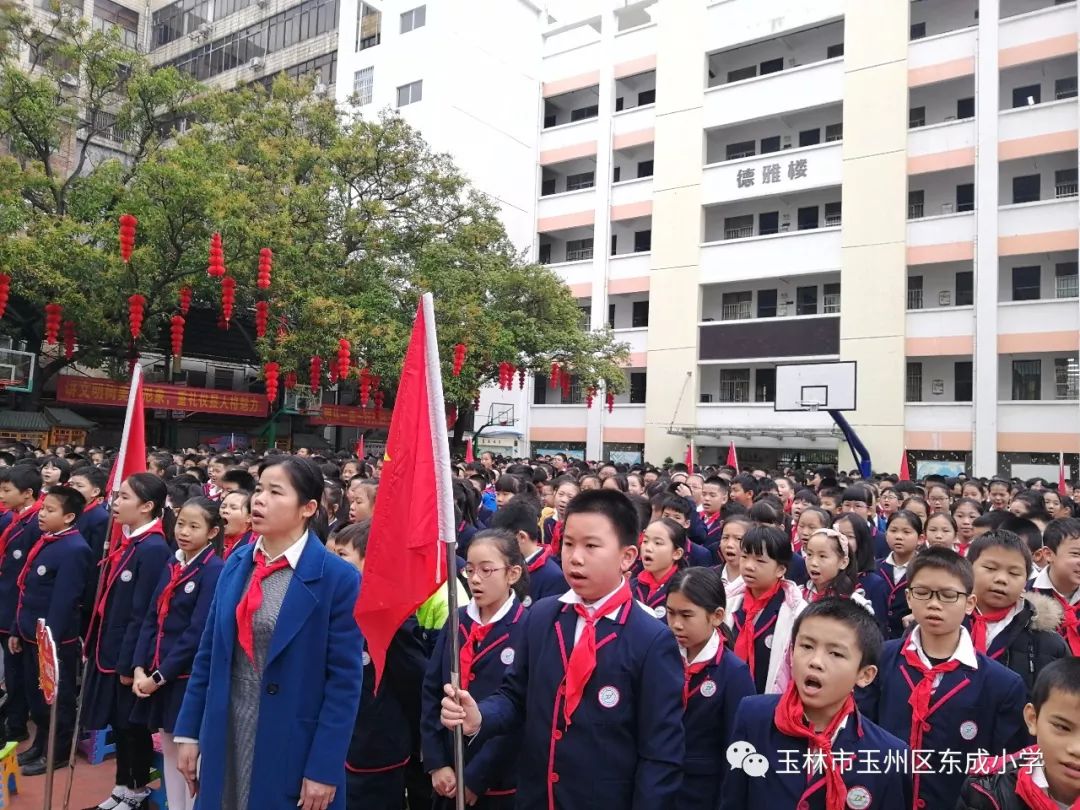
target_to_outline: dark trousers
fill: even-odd
[[[130,726],[120,729],[114,729],[116,748],[116,784],[137,790],[145,788],[149,781],[154,754],[151,733],[147,727]]]
[[[346,810],[402,810],[405,799],[405,768],[401,767],[377,773],[346,773]]]
[[[419,754],[414,754],[405,769],[405,778],[408,796],[408,810],[431,810],[433,792],[430,775],[424,772],[423,766]]]
[[[80,646],[77,642],[58,646],[57,653],[59,668],[59,680],[57,696],[56,762],[67,761],[74,731],[77,695],[76,680]],[[32,747],[43,756],[47,753],[47,743],[50,724],[50,707],[45,701],[39,685],[38,652],[37,645],[23,641],[23,670],[30,715],[34,722],[36,730]]]
[[[9,734],[27,731],[29,712],[28,708],[27,687],[25,680],[23,660],[24,653],[12,654],[8,648],[8,641],[10,637],[8,633],[1,633],[0,641],[3,645],[4,676],[7,695],[7,700],[4,713]]]

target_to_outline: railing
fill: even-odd
[[[742,302],[735,304],[723,305],[721,309],[721,320],[727,321],[748,319],[752,318],[752,311],[750,302]]]
[[[916,203],[908,205],[908,219],[916,219],[924,217],[924,203]]]
[[[1055,293],[1057,298],[1072,298],[1080,296],[1080,286],[1077,275],[1063,276],[1056,278],[1056,288]]]
[[[571,250],[567,250],[566,255],[566,261],[570,262],[572,261],[591,260],[593,257],[593,247]]]
[[[925,117],[921,117],[917,118],[909,118],[909,128],[917,128],[925,126]]]
[[[1056,184],[1056,198],[1059,199],[1078,196],[1078,192],[1080,188],[1077,183],[1062,183]]]
[[[924,298],[922,289],[909,289],[907,292],[907,309],[912,310],[919,310],[924,308]]]
[[[732,403],[749,402],[750,384],[748,380],[721,380],[719,388],[719,401]]]
[[[823,314],[836,314],[840,312],[841,301],[841,297],[839,293],[823,294]]]
[[[824,217],[824,227],[837,227],[841,225],[842,221],[842,214],[829,214]]]
[[[756,155],[756,150],[754,148],[729,153],[726,158],[728,160],[732,160],[739,159]]]
[[[752,225],[735,228],[724,229],[724,239],[727,240],[744,238],[748,238],[754,236],[754,229]]]

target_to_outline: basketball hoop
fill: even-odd
[[[825,404],[817,400],[799,400],[798,403],[800,407],[809,412],[816,412]]]

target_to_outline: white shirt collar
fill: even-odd
[[[133,530],[131,530],[125,526],[123,530],[124,534],[129,538],[134,538],[146,533],[158,520],[155,518],[149,522],[140,526]]]
[[[493,624],[501,620],[507,615],[513,606],[516,600],[515,594],[511,591],[509,597],[494,615],[489,622],[483,622],[480,617],[479,609],[474,599],[470,599],[466,607],[466,614],[475,622],[482,625],[487,624]]]
[[[957,660],[960,664],[973,669],[978,669],[978,662],[976,652],[969,633],[966,628],[961,627],[958,646],[949,660]],[[921,637],[921,629],[917,624],[912,632],[906,649],[914,649],[924,664],[929,668],[931,664],[923,649]]]
[[[680,646],[680,651],[685,662],[691,665],[711,660],[716,654],[720,646],[720,635],[715,629],[712,636],[695,658],[691,661],[687,661],[687,650]]]
[[[623,587],[624,583],[623,581],[614,590],[600,599],[590,603],[585,603],[579,595],[571,589],[558,598],[560,602],[571,605],[578,604],[582,604],[590,611],[598,605],[602,604],[606,601]],[[604,617],[612,620],[617,619],[621,606],[605,615]]]
[[[894,554],[890,551],[884,561],[898,571],[905,571],[910,564],[913,558],[909,558],[908,562],[902,564],[895,561]]]
[[[539,557],[539,555],[545,550],[542,546],[537,548],[537,550],[527,557],[525,559],[526,565],[530,564]]]
[[[1032,586],[1036,590],[1049,590],[1056,593],[1073,605],[1080,601],[1080,588],[1077,589],[1070,595],[1063,594],[1057,591],[1050,578],[1050,567],[1048,564],[1036,577]]]
[[[741,573],[730,579],[727,572],[727,565],[725,564],[721,566],[721,576],[722,582],[726,585],[733,585],[741,582],[742,580]]]
[[[196,560],[212,546],[209,543],[201,549],[192,558],[187,559],[182,549],[177,549],[174,555],[175,559],[180,563],[181,568],[185,568]]]
[[[266,563],[273,563],[283,555],[286,559],[290,568],[295,569],[308,540],[309,534],[306,527],[303,532],[282,554],[272,558],[267,554],[264,543],[264,539],[260,534],[253,548],[253,554],[257,551],[262,551],[267,557]]]
[[[1009,611],[1004,618],[996,622],[988,622],[986,643],[988,648],[992,645],[993,641],[1010,625],[1013,620],[1024,608],[1025,602],[1022,596],[1018,601]]]

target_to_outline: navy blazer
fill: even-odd
[[[516,657],[497,693],[479,703],[483,720],[477,740],[508,733],[520,734],[522,742],[516,806],[523,808],[545,807],[561,810],[604,806],[621,810],[656,810],[674,800],[680,788],[684,758],[684,733],[682,723],[683,662],[676,643],[668,628],[640,606],[630,601],[614,620],[602,617],[596,624],[597,663],[569,727],[563,714],[565,665],[573,647],[577,612],[554,597],[534,604],[527,613],[524,649]]]
[[[37,518],[38,509],[33,507],[24,511],[18,518],[12,517],[14,524],[0,560],[0,636],[8,635],[14,623],[18,600],[18,590],[17,581],[25,563],[26,556],[41,534]]]
[[[570,588],[562,569],[550,556],[546,546],[542,552],[542,559],[538,558],[528,564],[529,574],[529,594],[524,602],[526,607],[548,596],[559,596],[568,591]]]
[[[345,807],[345,761],[361,695],[363,639],[352,614],[359,590],[359,573],[348,563],[327,550],[310,530],[286,593],[270,643],[262,679],[265,684],[259,707],[251,707],[258,716],[249,806],[261,810],[295,810],[304,778],[338,787],[330,809],[341,810]],[[237,641],[236,608],[247,589],[253,567],[254,545],[233,553],[223,568],[194,662],[184,701],[174,728],[174,736],[198,739],[202,756],[199,807],[216,808],[221,805],[224,785],[233,656]]]
[[[944,674],[930,701],[930,713],[916,747],[920,750],[930,750],[929,765],[914,774],[914,797],[924,800],[926,810],[955,807],[965,777],[965,767],[953,768],[942,759],[942,752],[959,752],[962,763],[967,754],[983,749],[992,755],[1019,750],[1030,743],[1023,717],[1027,696],[1024,684],[1019,675],[981,654],[977,654],[977,670],[964,666]],[[905,638],[885,642],[877,677],[869,686],[856,691],[856,697],[861,711],[892,734],[905,740],[912,741],[912,718],[909,700],[914,685],[921,680],[921,674],[904,660],[903,651],[911,639]]]
[[[872,606],[875,618],[884,638],[888,638],[889,624],[889,601],[891,589],[890,584],[876,571],[865,571],[857,575],[857,583],[862,589],[866,597]]]
[[[887,617],[886,630],[886,639],[900,639],[905,633],[903,619],[912,612],[907,601],[906,590],[908,586],[908,581],[905,575],[899,582],[895,582],[893,577],[894,569],[891,564],[882,559],[878,561],[879,574],[884,581],[887,589],[886,598]]]
[[[44,618],[57,644],[69,644],[79,640],[81,629],[81,605],[86,589],[86,584],[94,568],[91,551],[82,535],[74,528],[57,536],[55,540],[42,544],[32,562],[32,570],[28,570],[23,586],[18,595],[16,615],[12,628],[25,641],[34,642],[36,638],[36,626],[38,618]]]
[[[95,563],[102,559],[110,516],[103,503],[99,503],[85,510],[76,520],[76,526],[91,550]]]
[[[753,627],[754,659],[754,669],[750,674],[755,684],[756,694],[764,694],[768,685],[768,675],[773,648],[774,628],[779,618],[780,610],[786,599],[785,592],[782,587],[761,610],[755,618]],[[732,614],[732,633],[734,639],[739,636],[746,619],[746,612],[740,600],[740,605]],[[777,654],[784,655],[785,650],[776,650]]]
[[[515,600],[505,616],[493,624],[487,635],[476,650],[469,683],[462,685],[477,701],[494,693],[501,685],[508,669],[520,654],[524,654],[525,607]],[[444,684],[449,683],[451,647],[447,630],[449,623],[441,633],[424,678],[421,706],[421,748],[425,772],[453,764],[453,735],[441,725],[439,718]],[[465,748],[465,784],[479,797],[490,791],[498,795],[506,795],[515,789],[520,740],[516,735],[503,735],[473,742]],[[463,647],[474,623],[465,606],[459,609],[459,642]]]
[[[826,794],[824,777],[808,778],[807,770],[808,741],[783,734],[775,726],[774,715],[781,696],[772,694],[744,698],[735,716],[731,740],[749,744],[755,753],[768,759],[768,771],[762,776],[750,776],[741,768],[732,768],[724,779],[720,810],[744,810],[751,808],[762,810],[824,810]],[[847,807],[858,807],[864,810],[912,810],[912,784],[908,766],[909,750],[904,742],[855,711],[839,731],[833,746],[834,757],[843,752],[851,755],[852,767],[842,775],[848,790]],[[926,810],[952,808],[953,804],[931,805]],[[873,765],[859,765],[873,757]]]

